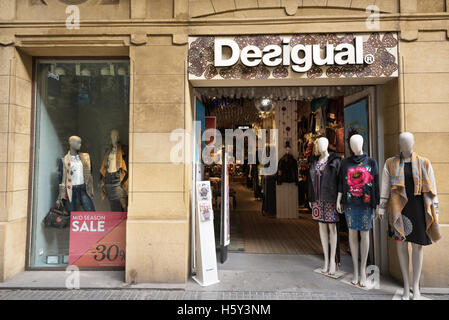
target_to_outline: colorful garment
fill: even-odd
[[[422,195],[414,195],[414,186],[412,165],[410,162],[404,164],[405,183],[406,193],[408,201],[402,211],[402,216],[404,231],[405,241],[421,245],[429,245],[432,243],[426,233],[425,209],[424,200]],[[400,235],[390,224],[390,232],[393,228],[391,235],[393,239],[401,241]]]
[[[335,202],[324,201],[320,199],[321,197],[321,187],[323,174],[325,169],[327,165],[327,161],[322,163],[317,161],[314,168],[315,172],[315,194],[317,198],[316,201],[312,202],[312,219],[315,221],[327,223],[335,223],[339,221],[339,216],[336,210],[335,206]]]
[[[414,185],[413,193],[415,196],[422,195],[425,211],[425,222],[426,233],[431,241],[435,242],[441,238],[439,227],[439,218],[437,193],[435,180],[432,167],[429,160],[414,153],[411,155],[411,163],[412,177]],[[385,165],[389,174],[389,180],[391,188],[388,204],[388,210],[389,222],[398,240],[405,241],[407,236],[407,227],[403,217],[402,213],[408,201],[405,179],[404,164],[404,160],[402,156],[398,155],[387,160]]]
[[[338,190],[343,195],[342,199],[342,203],[348,207],[357,206],[364,206],[374,208],[376,208],[380,200],[378,167],[377,163],[374,159],[370,158],[365,154],[360,155],[354,155],[343,160],[341,164],[340,176]]]
[[[362,205],[352,205],[348,206],[344,206],[344,210],[348,228],[359,231],[368,231],[372,229],[373,213],[373,208]]]

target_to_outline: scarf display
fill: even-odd
[[[430,169],[431,165],[429,160],[414,153],[411,156],[412,171],[414,184],[414,196],[423,195],[426,217],[426,233],[433,242],[437,241],[442,237],[439,231],[438,210],[438,203],[433,173]],[[405,240],[404,226],[402,216],[402,211],[408,201],[406,193],[404,169],[404,160],[401,154],[387,160],[386,163],[390,176],[391,192],[388,204],[389,221],[391,226],[395,229],[400,236],[401,240]]]

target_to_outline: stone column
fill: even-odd
[[[32,58],[24,54],[20,54],[12,44],[7,46],[0,46],[0,174],[0,282],[24,270],[25,266],[27,217],[30,153],[31,94],[32,64]]]
[[[131,153],[130,166],[130,204],[128,212],[127,237],[126,282],[140,282],[185,283],[188,275],[189,229],[189,204],[186,202],[189,182],[186,176],[187,165],[172,163],[170,157],[171,148],[177,143],[170,141],[170,134],[172,130],[186,127],[186,97],[185,99],[187,45],[173,45],[172,36],[149,36],[147,43],[130,48],[132,79],[130,123],[130,149]]]
[[[403,13],[412,13],[417,12],[417,0],[400,0],[400,12]]]

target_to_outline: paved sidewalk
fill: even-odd
[[[303,293],[293,292],[235,291],[218,292],[214,291],[205,292],[201,291],[168,290],[138,289],[110,289],[102,290],[98,289],[62,290],[41,290],[35,289],[33,290],[21,289],[19,290],[0,290],[0,300],[391,300],[396,297],[389,294],[363,293],[337,293],[307,292]],[[425,300],[449,300],[449,295],[433,295],[424,295]]]
[[[333,279],[312,271],[321,265],[321,257],[313,255],[284,255],[262,254],[230,253],[228,261],[223,264],[219,264],[219,283],[208,287],[202,287],[191,279],[185,284],[178,285],[162,284],[139,284],[131,285],[124,282],[124,272],[118,271],[80,271],[80,290],[67,290],[65,284],[68,275],[63,271],[28,271],[0,284],[0,300],[6,299],[23,300],[34,299],[43,300],[77,300],[81,299],[96,300],[174,299],[188,299],[201,300],[208,299],[219,300],[226,299],[273,300],[280,299],[285,300],[336,299],[353,300],[382,300],[401,299],[402,287],[397,282],[385,277],[380,277],[380,288],[369,290],[347,284],[351,278],[352,264],[350,256],[343,256],[341,269],[345,274],[339,279]],[[442,299],[449,300],[449,288],[422,288],[423,299]]]

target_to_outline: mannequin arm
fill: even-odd
[[[387,165],[385,164],[383,169],[381,182],[380,199],[380,203],[377,209],[377,214],[380,219],[384,219],[383,218],[386,212],[388,202],[390,195],[391,188],[390,181],[390,175],[388,171]]]
[[[436,216],[439,217],[439,203],[437,194],[437,190],[435,178],[433,168],[431,164],[429,162],[428,174],[431,181],[435,196],[433,200],[434,205],[436,213]]]
[[[56,202],[56,207],[62,207],[62,201],[65,197],[66,191],[65,182],[66,176],[64,168],[63,159],[59,159],[58,166],[59,175],[58,180],[59,184],[58,185],[58,196]]]
[[[342,214],[343,212],[342,206],[341,204],[342,194],[340,191],[337,196],[336,208],[338,213]]]
[[[438,193],[437,190],[436,182],[432,165],[429,162],[428,174],[431,181],[432,185],[435,195],[434,200],[433,200],[435,205],[436,203],[436,208],[438,208],[437,204],[439,203],[437,193]]]

